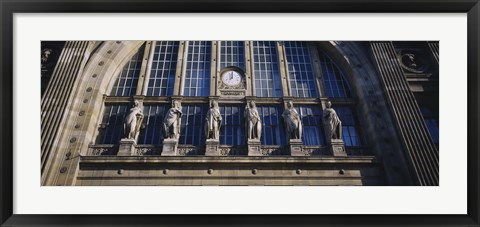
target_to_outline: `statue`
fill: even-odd
[[[288,138],[293,139],[301,139],[302,137],[302,123],[300,117],[298,113],[294,107],[292,101],[287,102],[287,109],[283,112],[282,116],[284,120],[286,126]]]
[[[408,53],[404,55],[403,56],[403,63],[408,67],[415,70],[417,67],[418,66],[416,56],[412,53]]]
[[[247,121],[246,120],[247,139],[254,139],[259,140],[261,136],[261,132],[262,128],[260,117],[258,112],[254,101],[250,101],[247,105],[244,112],[244,117],[245,117]]]
[[[181,110],[179,101],[175,100],[172,103],[172,108],[170,108],[165,116],[163,121],[164,133],[164,138],[174,139],[178,139],[180,135],[181,121],[182,114],[183,114]]]
[[[53,50],[49,48],[46,48],[42,50],[41,55],[41,64],[42,68],[44,67],[46,63],[48,63],[51,53],[52,55]]]
[[[206,120],[205,129],[206,139],[214,139],[218,140],[219,139],[221,123],[222,123],[222,117],[220,113],[217,101],[212,101],[210,105],[211,105],[211,107],[208,111],[206,116]]]
[[[331,103],[329,100],[326,104],[326,108],[323,112],[323,116],[324,122],[327,128],[327,138],[332,139],[342,139],[342,125],[340,120],[336,112],[332,107],[331,109]]]
[[[141,108],[139,107],[139,103],[138,101],[134,101],[134,105],[130,110],[130,111],[124,120],[124,131],[125,135],[124,135],[126,139],[131,139],[135,140],[141,126],[143,119],[143,112]]]

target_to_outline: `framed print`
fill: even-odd
[[[255,2],[206,1],[177,3],[162,1],[142,2],[18,2],[2,1],[2,129],[1,226],[36,225],[158,225],[232,225],[253,226],[276,225],[300,226],[309,225],[425,225],[478,226],[478,156],[477,152],[478,64],[478,1],[436,1],[388,2],[348,1],[340,3],[271,1]]]

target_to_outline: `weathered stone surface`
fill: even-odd
[[[118,156],[130,156],[135,155],[135,148],[136,144],[134,140],[132,139],[122,139],[119,143],[119,149],[117,155]]]
[[[164,139],[163,142],[163,147],[162,151],[161,156],[177,156],[178,154],[178,139]]]
[[[207,139],[206,141],[206,145],[205,156],[220,156],[220,151],[219,146],[220,144],[218,139]]]
[[[331,147],[333,156],[341,156],[343,157],[347,156],[345,149],[345,147],[344,143],[342,139],[331,139]]]
[[[197,157],[159,156],[125,157],[99,156],[81,157],[81,166],[78,177],[77,185],[207,185],[334,185],[386,185],[382,171],[381,163],[373,157],[350,157],[346,158],[326,157],[295,157],[287,156],[272,158],[255,157],[251,156],[235,157],[209,157],[201,156]],[[118,174],[119,169],[123,170],[122,174]]]
[[[290,139],[289,142],[291,156],[305,156],[305,153],[303,151],[303,145],[301,139]]]
[[[247,141],[248,149],[248,156],[263,156],[262,152],[260,147],[261,143],[259,139],[250,139]]]

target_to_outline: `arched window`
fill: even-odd
[[[319,58],[323,76],[323,80],[326,97],[330,100],[342,123],[342,136],[346,147],[357,147],[362,146],[362,139],[359,133],[359,129],[355,108],[355,104],[350,87],[344,72],[329,55],[322,51],[319,51]],[[341,102],[337,101],[341,99]]]
[[[362,145],[360,137],[358,133],[358,128],[354,114],[353,108],[351,107],[336,107],[335,109],[338,115],[342,122],[342,136],[346,147],[347,146],[360,146]]]
[[[119,104],[110,103],[106,102],[105,105],[103,117],[99,127],[99,130],[97,138],[97,143],[104,144],[116,144],[123,136],[123,122],[126,113],[130,107],[129,103]],[[127,62],[117,76],[111,91],[108,94],[112,97],[124,97],[133,96],[136,94],[138,83],[138,79],[142,64],[142,60],[145,49],[145,45],[142,45],[134,55]]]
[[[123,67],[106,99],[104,113],[101,121],[97,138],[97,144],[117,144],[123,136],[123,120],[132,104],[132,97],[142,100],[144,117],[137,141],[139,145],[163,146],[163,122],[166,111],[171,107],[171,97],[180,96],[183,115],[180,128],[179,146],[196,147],[198,151],[205,148],[205,114],[209,108],[207,95],[216,94],[217,87],[210,87],[211,79],[220,84],[220,79],[215,77],[224,67],[235,66],[244,70],[254,90],[250,92],[256,102],[262,125],[261,145],[276,149],[280,147],[288,147],[284,121],[282,117],[285,101],[281,96],[289,96],[301,118],[303,125],[302,143],[306,146],[315,147],[323,147],[327,145],[324,133],[324,125],[322,113],[322,104],[327,99],[331,101],[342,122],[344,143],[348,147],[356,147],[363,146],[355,109],[355,102],[344,72],[331,57],[311,43],[303,41],[285,41],[281,43],[274,41],[157,41],[144,43]],[[219,106],[223,119],[220,134],[220,145],[226,147],[246,148],[244,109],[246,105],[245,96],[220,97]],[[141,72],[145,72],[144,77],[139,78]],[[319,88],[326,89],[322,93]]]
[[[144,51],[144,46],[142,46],[137,52],[127,63],[123,68],[123,69],[117,77],[117,79],[111,92],[111,96],[130,96],[135,95],[138,81],[139,74],[141,69],[142,60]]]
[[[327,97],[334,98],[344,98],[351,97],[350,89],[342,71],[330,57],[324,52],[320,52],[319,56],[324,80],[325,94],[326,92]]]

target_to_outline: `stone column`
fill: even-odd
[[[152,61],[149,59],[153,58],[153,56],[155,48],[155,42],[150,41],[146,41],[144,49],[144,53],[142,57],[142,61],[141,65],[140,74],[138,78],[138,82],[137,86],[136,95],[147,95],[147,91],[150,75],[151,70],[150,69],[152,65]]]
[[[177,63],[174,86],[174,94],[177,95],[183,95],[183,91],[184,83],[182,79],[184,75],[186,68],[186,58],[188,47],[187,48],[188,42],[189,41],[179,41],[179,48],[178,52]]]
[[[212,41],[211,44],[211,70],[210,89],[210,95],[214,96],[216,95],[220,95],[216,92],[218,92],[218,83],[219,79],[218,70],[218,63],[219,51],[218,44],[221,42],[217,41]]]
[[[94,46],[92,42],[86,41],[67,41],[59,57],[49,83],[42,98],[41,103],[41,163],[42,181],[44,181],[45,172],[49,169],[53,159],[55,151],[58,147],[61,136],[61,128],[69,114],[69,104],[73,103],[71,96],[75,94],[83,69]]]
[[[410,165],[411,173],[418,185],[439,185],[439,162],[438,151],[430,136],[413,93],[410,89],[407,81],[399,62],[397,54],[392,42],[384,42],[370,42],[372,52],[379,74],[379,78],[383,86],[384,92],[390,108],[395,115],[394,121],[402,140],[405,150],[405,155]]]
[[[286,62],[286,58],[284,45],[284,41],[279,41],[277,42],[277,46],[279,62],[280,73],[283,91],[284,96],[288,96],[292,94],[290,94],[291,88],[290,90],[290,85],[287,79],[288,75],[288,67]]]

